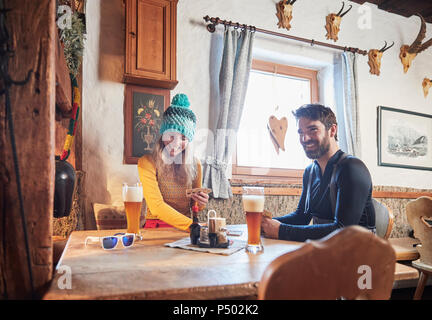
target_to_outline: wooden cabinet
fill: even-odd
[[[126,0],[126,53],[124,82],[162,88],[174,89],[178,82],[176,78],[176,28],[177,4],[178,0]]]

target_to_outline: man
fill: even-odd
[[[297,120],[300,142],[304,149],[307,157],[315,161],[306,168],[303,177],[303,191],[296,211],[281,217],[271,219],[266,217],[262,218],[262,231],[265,237],[296,241],[304,241],[308,239],[320,239],[337,229],[351,225],[362,225],[375,233],[375,212],[371,200],[372,186],[370,173],[364,163],[359,159],[353,156],[347,156],[339,148],[337,142],[337,124],[335,115],[330,108],[317,104],[309,104],[301,107],[293,113]],[[333,211],[330,190],[331,175],[336,164],[335,185],[336,195],[335,207]],[[313,220],[313,225],[308,224]]]

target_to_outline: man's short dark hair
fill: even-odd
[[[297,122],[301,118],[306,118],[312,120],[318,120],[324,124],[326,131],[330,129],[333,124],[337,125],[337,121],[335,115],[331,109],[320,104],[307,104],[302,106],[296,110],[292,112],[296,118]],[[337,132],[335,135],[335,140],[338,141],[337,136]]]

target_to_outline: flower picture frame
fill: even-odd
[[[163,112],[168,108],[170,99],[170,91],[167,89],[153,88],[134,85],[126,85],[125,93],[124,114],[124,164],[137,164],[140,157],[146,154],[151,154],[155,144],[159,138],[159,129],[161,124]]]

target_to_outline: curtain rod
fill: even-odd
[[[366,56],[368,52],[366,50],[362,50],[358,48],[346,47],[330,44],[324,42],[316,41],[313,39],[307,39],[290,35],[284,34],[263,29],[253,26],[230,21],[226,20],[222,20],[218,17],[215,18],[207,16],[203,17],[206,22],[210,22],[207,26],[207,30],[212,33],[216,30],[216,25],[221,24],[228,26],[234,27],[235,29],[239,28],[243,29],[248,29],[254,32],[258,32],[279,37],[281,37],[308,43],[312,46],[317,45],[350,52],[354,53],[358,53]]]

